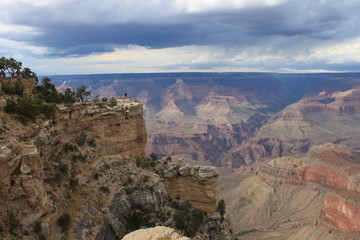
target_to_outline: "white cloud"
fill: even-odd
[[[322,59],[326,60],[328,64],[340,64],[350,62],[360,62],[360,37],[355,38],[341,42],[330,42],[320,47],[316,48],[311,51],[311,57]]]
[[[265,7],[278,5],[288,1],[286,0],[176,0],[176,8],[181,11],[192,13],[206,12],[209,11],[227,10],[244,8],[253,7]]]
[[[49,52],[49,49],[45,47],[40,47],[29,45],[25,42],[21,42],[10,40],[4,38],[0,38],[0,52],[5,55],[7,54],[11,56],[28,55],[41,55],[45,54]]]

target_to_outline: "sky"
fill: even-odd
[[[360,0],[100,0],[0,0],[0,56],[13,57],[40,75],[69,74],[170,72],[360,72]]]

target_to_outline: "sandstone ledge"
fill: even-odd
[[[190,239],[186,237],[182,237],[173,229],[167,227],[161,226],[157,226],[157,227],[146,229],[141,229],[128,234],[124,236],[123,240],[157,240],[160,238],[165,238],[171,240],[190,240]]]
[[[188,164],[184,163],[178,163],[174,164],[171,164],[165,172],[164,175],[165,180],[165,184],[170,196],[175,197],[179,197],[185,201],[189,201],[189,203],[195,207],[207,212],[212,212],[216,211],[217,193],[217,182],[218,172],[215,167],[205,166],[192,166]]]

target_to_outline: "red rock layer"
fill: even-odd
[[[321,211],[321,218],[325,221],[335,226],[344,231],[355,234],[360,235],[360,179],[358,175],[360,171],[360,165],[349,161],[355,161],[359,158],[358,153],[345,146],[329,144],[319,146],[313,147],[304,158],[298,159],[287,157],[276,159],[269,162],[259,167],[256,173],[260,179],[271,184],[281,184],[300,185],[309,182],[316,183],[327,188],[328,193],[324,201],[324,205]]]
[[[360,235],[360,204],[352,201],[346,200],[339,196],[333,195],[327,195],[325,199],[324,206],[321,212],[321,218],[326,221],[342,230],[355,234]]]

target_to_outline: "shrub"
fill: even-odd
[[[71,159],[73,162],[82,161],[80,162],[85,162],[85,161],[87,157],[87,155],[83,155],[80,153],[78,154],[72,154]]]
[[[52,181],[58,184],[60,184],[62,180],[62,173],[58,171],[54,174],[54,175],[52,179]]]
[[[150,216],[144,215],[143,213],[139,212],[133,212],[130,217],[131,218],[127,219],[127,223],[126,226],[127,232],[131,232],[138,229],[142,226],[147,226],[150,220]]]
[[[98,174],[100,173],[95,173],[93,176],[95,180],[98,180],[100,175]]]
[[[115,229],[111,223],[109,226],[110,230],[115,237],[116,240],[120,240],[120,239],[117,234]]]
[[[40,233],[39,235],[38,233],[38,240],[46,240],[46,236],[45,238],[44,234]]]
[[[117,105],[117,101],[116,98],[112,97],[113,98],[110,98],[108,106],[110,106],[112,108]]]
[[[76,142],[78,146],[83,146],[85,144],[86,140],[86,134],[85,136],[84,132],[80,132],[80,133],[76,135],[75,139],[75,143]]]
[[[95,148],[96,146],[95,138],[91,137],[93,138],[88,138],[87,141],[88,146],[93,147]]]
[[[66,143],[64,146],[64,150],[67,154],[68,151],[73,151],[71,152],[78,151],[77,147],[69,143]]]
[[[224,200],[222,199],[220,200],[219,201],[217,207],[217,209],[221,216],[221,222],[225,221],[224,220],[224,215],[226,212],[225,207],[226,209],[226,205]]]
[[[15,89],[12,87],[7,85],[3,85],[1,89],[4,93],[11,95],[14,95],[15,93]]]
[[[155,161],[159,158],[158,157],[156,153],[153,152],[150,154],[150,158],[154,161]]]
[[[71,218],[69,214],[68,213],[64,213],[64,214],[60,216],[57,220],[57,224],[61,227],[63,231],[67,229],[69,226],[71,222]]]
[[[110,193],[110,189],[108,187],[102,186],[98,189],[103,193],[109,194]]]
[[[132,184],[133,183],[133,179],[129,176],[127,178],[127,182],[125,183],[129,184]]]
[[[4,110],[9,113],[13,113],[19,115],[23,120],[25,119],[30,120],[34,120],[37,115],[42,114],[47,117],[50,117],[55,113],[56,109],[56,105],[54,104],[44,104],[42,100],[38,98],[33,98],[29,96],[23,96],[25,97],[18,98],[16,102],[15,101],[11,99],[7,99],[6,101],[6,105],[4,106]]]
[[[2,91],[6,93],[6,94],[13,95],[22,95],[23,93],[23,89],[18,81],[16,81],[14,85],[15,86],[3,85],[2,87]]]
[[[71,178],[69,182],[69,185],[71,190],[75,190],[78,185],[78,179],[74,178]]]
[[[175,214],[173,218],[175,222],[175,225],[176,229],[183,231],[185,231],[187,225],[186,220],[186,216],[184,212],[180,212],[176,214]]]
[[[7,215],[9,227],[9,232],[13,235],[15,235],[15,230],[20,229],[21,227],[20,221],[19,221],[11,211],[7,211]]]
[[[68,168],[67,164],[63,163],[60,163],[57,168],[58,168],[58,169],[61,173],[65,175],[67,173],[68,169]]]
[[[195,236],[197,231],[203,223],[204,222],[206,213],[205,212],[198,209],[195,209],[191,207],[188,203],[185,203],[181,204],[177,203],[177,209],[180,211],[176,214],[175,214],[173,218],[175,222],[175,227],[180,230],[184,232],[186,236],[190,237],[190,238]],[[176,203],[174,201],[172,204]]]
[[[142,178],[143,182],[145,183],[149,181],[150,177],[148,175],[144,175]]]
[[[38,233],[42,232],[42,228],[41,221],[36,221],[33,229],[33,232]]]

